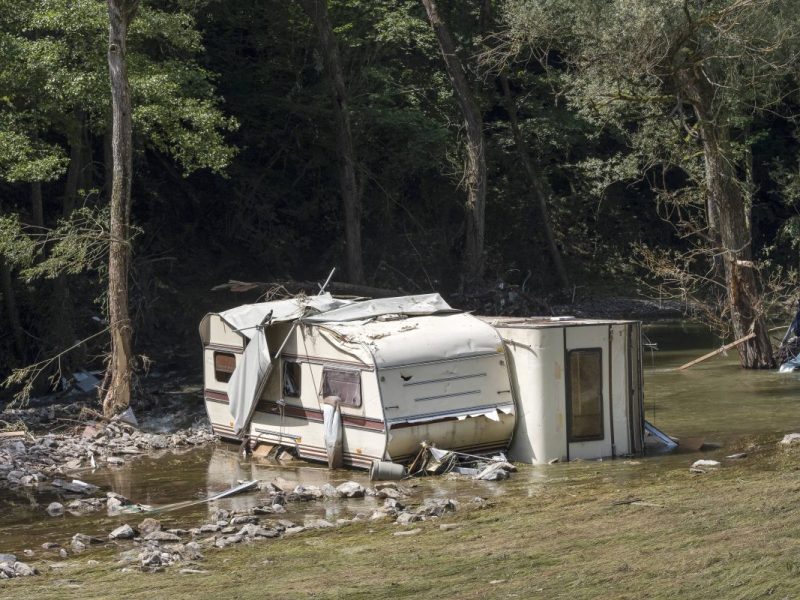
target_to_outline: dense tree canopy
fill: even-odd
[[[754,329],[798,264],[796,209],[800,192],[795,122],[800,11],[788,0],[483,0],[434,3],[455,48],[450,64],[421,0],[321,0],[299,2],[236,0],[142,0],[127,39],[133,138],[131,302],[137,352],[153,352],[159,341],[178,338],[191,349],[193,322],[218,302],[207,290],[229,279],[265,281],[324,278],[333,266],[353,270],[353,222],[360,226],[360,279],[369,285],[410,292],[437,290],[467,299],[502,282],[545,300],[596,291],[635,294],[654,284],[705,306],[737,336]],[[0,0],[0,320],[0,372],[47,357],[96,332],[104,319],[109,197],[112,168],[107,6],[95,0]],[[484,243],[479,255],[483,279],[473,281],[463,260],[470,254],[469,170],[471,148],[468,121],[482,133],[485,166]],[[448,67],[459,68],[473,107],[469,121]],[[71,352],[73,363],[101,353],[101,336]],[[320,36],[319,8],[324,7],[331,35]],[[345,116],[352,150],[342,154]],[[731,286],[743,280],[745,292],[732,295]],[[338,51],[338,67],[331,62],[331,42]]]

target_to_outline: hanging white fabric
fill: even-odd
[[[265,383],[268,378],[273,367],[266,338],[263,328],[258,328],[250,340],[228,383],[229,411],[234,420],[234,430],[236,435],[240,436],[252,417]]]

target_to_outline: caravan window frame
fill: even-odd
[[[566,403],[567,421],[568,443],[576,442],[599,441],[605,439],[605,419],[604,390],[605,380],[603,366],[603,349],[598,347],[590,348],[576,348],[567,350],[566,363]],[[582,355],[596,357],[598,361],[597,366],[597,372],[599,376],[598,385],[599,416],[599,433],[593,433],[589,435],[574,435],[573,430],[573,405],[574,399],[573,394],[574,390],[573,385],[573,357]]]
[[[341,400],[341,406],[351,408],[361,408],[363,403],[362,387],[361,374],[361,370],[355,369],[349,369],[323,366],[322,377],[320,387],[320,397],[324,398],[328,396],[337,394],[326,394],[326,383],[328,383],[328,375],[331,374],[345,375],[350,377],[357,376],[358,390],[357,396],[351,400],[339,396]]]
[[[228,383],[236,367],[236,354],[232,352],[221,351],[213,350],[213,361],[214,377],[217,383]],[[233,367],[230,371],[226,368],[220,368],[221,364],[218,362],[218,358],[224,359],[226,361],[232,361]]]

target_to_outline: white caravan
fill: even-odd
[[[325,294],[249,305],[206,315],[199,326],[204,348],[205,405],[215,434],[227,439],[288,447],[303,459],[368,468],[376,461],[409,462],[417,453],[423,440],[442,449],[479,454],[508,450],[510,459],[529,463],[623,455],[641,452],[643,424],[639,322],[477,317],[453,309],[437,294],[362,301],[340,300]]]

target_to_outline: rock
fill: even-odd
[[[330,498],[337,498],[339,495],[336,487],[330,484],[331,483],[326,483],[320,488],[322,493],[323,497]]]
[[[201,533],[214,533],[220,531],[221,527],[216,524],[210,523],[203,525],[199,528]]]
[[[294,535],[300,533],[302,533],[306,528],[302,526],[293,526],[295,527],[290,527],[286,528],[284,534],[288,536],[289,535]]]
[[[407,525],[422,520],[422,516],[418,514],[409,512],[402,512],[397,516],[396,523],[403,525]]]
[[[446,523],[444,524],[440,524],[439,529],[442,531],[449,531],[454,530],[460,527],[460,524],[454,523]]]
[[[102,539],[84,534],[80,533],[76,533],[72,538],[72,542],[79,542],[87,546],[93,544],[100,544],[104,542]]]
[[[118,527],[108,534],[109,539],[113,540],[118,539],[132,539],[135,535],[135,531],[129,524],[124,524]]]
[[[336,490],[342,497],[353,498],[357,498],[364,497],[365,493],[364,487],[357,483],[352,481],[348,481],[337,486]]]
[[[71,546],[72,550],[76,553],[79,553],[85,550],[86,546],[82,541],[75,539],[74,538],[71,542]]]
[[[274,529],[269,529],[253,524],[246,524],[238,533],[237,535],[242,535],[248,537],[254,538],[258,537],[263,538],[274,538],[279,536],[279,532]]]
[[[198,560],[203,558],[201,551],[200,545],[196,542],[192,541],[184,545],[184,557],[188,560]]]
[[[393,536],[407,536],[414,535],[418,534],[422,532],[422,529],[416,528],[414,529],[408,530],[395,532],[394,531]]]
[[[164,449],[168,447],[169,443],[165,435],[152,435],[149,441],[150,447],[154,449]]]
[[[242,516],[234,517],[230,522],[231,525],[258,524],[259,520],[256,516],[245,515],[247,516]]]
[[[16,555],[12,554],[8,554],[0,553],[0,563],[6,563],[11,564],[15,563],[17,559]]]
[[[35,556],[35,552],[33,550],[29,549],[25,549],[24,548],[23,553],[26,557],[33,557]]]
[[[431,498],[424,501],[423,505],[416,509],[416,514],[429,517],[438,517],[448,512],[454,512],[457,508],[458,502],[452,499],[435,499]]]
[[[68,557],[68,553],[66,549],[62,548],[59,551],[59,557],[62,558],[66,558]]]
[[[160,531],[153,531],[142,538],[146,541],[169,542],[179,542],[180,538],[176,535],[168,532],[158,530]]]
[[[236,534],[237,535],[230,535],[218,538],[215,542],[215,546],[219,548],[224,548],[231,545],[241,542],[244,538],[244,536]]]
[[[796,444],[800,444],[800,433],[789,433],[791,434],[786,434],[783,438],[779,443],[783,445],[791,446]]]
[[[720,466],[721,464],[719,461],[707,459],[701,459],[694,462],[691,466],[691,468],[715,468]]]
[[[298,482],[284,479],[283,477],[278,477],[273,481],[273,485],[279,489],[284,492],[292,492],[299,484]]]
[[[399,490],[392,488],[386,487],[388,488],[378,489],[376,492],[376,497],[382,499],[392,499],[396,500],[401,498],[404,496]]]
[[[62,488],[66,491],[77,494],[88,495],[95,493],[100,487],[78,480],[73,480],[72,482],[63,482]]]
[[[116,456],[109,456],[107,457],[106,458],[106,463],[112,465],[121,465],[125,464],[125,460],[120,457]]]
[[[153,532],[161,530],[161,524],[158,520],[149,517],[144,519],[140,522],[138,526],[138,530],[143,537]]]
[[[54,517],[57,516],[64,516],[65,509],[63,505],[57,502],[53,502],[48,505],[46,510],[49,515]]]
[[[119,556],[118,562],[125,564],[129,564],[138,561],[139,559],[140,550],[138,548],[134,548],[120,553]]]
[[[51,542],[44,542],[41,547],[46,550],[48,550],[60,548],[60,544],[59,543]],[[2,558],[0,558],[0,561],[2,561]]]
[[[332,523],[324,519],[312,519],[305,522],[304,525],[306,529],[332,528],[336,526]]]

